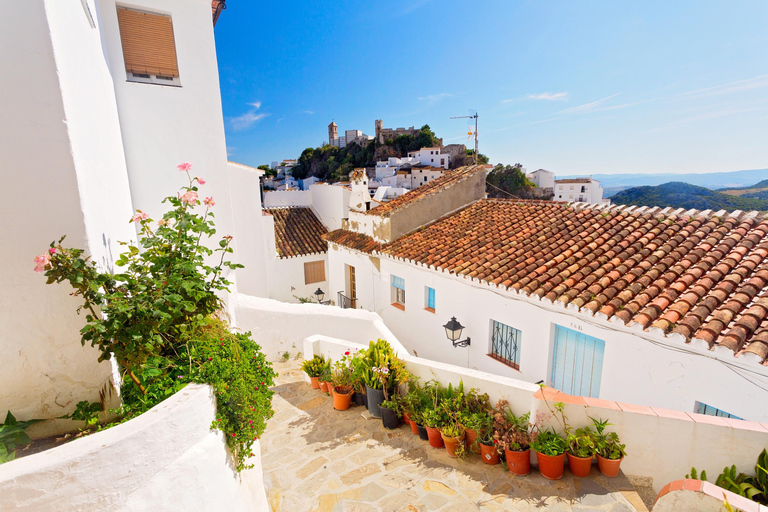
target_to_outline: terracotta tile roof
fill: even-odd
[[[588,178],[573,178],[569,179],[558,179],[554,181],[557,183],[567,184],[574,183],[589,183],[593,181],[592,179]]]
[[[484,199],[415,233],[404,236],[381,249],[381,253],[483,281],[554,302],[572,306],[605,320],[617,321],[692,339],[703,340],[711,347],[726,347],[736,354],[751,354],[765,365],[768,351],[768,219],[755,213],[734,215],[706,212],[616,207],[603,208],[595,205]]]
[[[380,249],[382,245],[369,236],[364,234],[341,229],[338,229],[328,233],[324,236],[324,240],[362,252],[369,253]]]
[[[365,212],[367,215],[382,216],[389,216],[391,213],[425,197],[438,193],[443,189],[447,187],[463,180],[479,172],[485,172],[485,167],[481,165],[460,167],[454,170],[445,171],[442,176],[433,180],[382,205]]]
[[[274,219],[276,249],[280,257],[285,258],[327,252],[327,245],[323,238],[327,231],[325,227],[308,207],[290,207],[288,208],[271,208],[265,209]]]

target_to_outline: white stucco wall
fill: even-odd
[[[600,398],[691,412],[696,400],[746,419],[765,422],[768,418],[768,380],[766,368],[735,357],[730,350],[714,351],[625,327],[621,324],[608,324],[579,312],[454,276],[382,257],[378,296],[367,295],[372,288],[358,288],[361,306],[368,308],[371,304],[411,353],[427,358],[533,382],[551,383],[552,355],[555,324],[606,341],[600,392]],[[520,372],[489,357],[491,319],[521,330]],[[473,339],[469,348],[453,348],[446,337],[443,326],[453,315],[466,327],[462,336]],[[391,306],[390,279],[393,274],[405,279],[406,293],[405,312]],[[425,285],[436,289],[435,314],[425,310]],[[330,263],[331,287],[335,286],[341,266],[332,251]]]
[[[312,195],[310,191],[298,190],[281,190],[277,191],[264,191],[264,208],[288,207],[292,206],[307,207],[311,205],[312,201]]]
[[[200,187],[200,197],[212,196],[216,202],[215,208],[217,235],[234,234],[222,109],[210,1],[206,0],[133,0],[119,5],[169,15],[172,19],[181,87],[127,82],[118,24],[115,0],[97,0],[97,11],[101,26],[104,49],[114,84],[134,207],[146,211],[152,218],[158,218],[168,207],[160,202],[187,183],[185,174],[175,168],[181,162],[192,162],[191,174],[205,179],[207,183]],[[211,242],[218,247],[218,239]]]
[[[328,292],[328,283],[327,278],[328,274],[327,257],[326,253],[286,258],[276,257],[269,262],[267,266],[270,284],[269,298],[285,302],[299,302],[299,298],[316,299],[315,292],[319,286],[326,294],[324,300],[336,300]],[[309,284],[305,284],[304,264],[308,262],[315,262],[322,261],[325,268],[326,280]]]
[[[349,282],[348,265],[355,268],[357,300],[357,307],[371,311],[377,312],[381,311],[379,289],[381,285],[381,279],[377,265],[379,265],[379,258],[340,246],[329,242],[328,253],[328,291],[331,295],[332,300],[337,301],[338,292],[342,292],[346,296],[351,298],[351,292]]]
[[[92,27],[80,2],[48,1],[24,2],[16,6],[15,15],[2,18],[0,32],[4,52],[0,52],[0,91],[4,98],[0,128],[0,158],[5,196],[0,208],[6,223],[0,234],[3,262],[0,277],[4,290],[0,297],[0,349],[6,356],[0,376],[0,415],[9,409],[20,419],[54,418],[73,411],[79,400],[96,401],[99,388],[109,379],[111,371],[109,363],[97,364],[97,350],[81,346],[79,330],[85,321],[75,313],[81,301],[69,296],[71,289],[67,284],[46,286],[44,277],[32,271],[34,256],[45,252],[50,242],[66,235],[65,246],[84,248],[102,268],[109,268],[120,252],[117,242],[130,240],[135,232],[128,222],[132,211],[113,87],[101,49],[99,26]],[[72,426],[62,422],[35,425],[36,435],[46,435]]]
[[[231,187],[231,202],[233,215],[235,252],[232,260],[245,266],[236,272],[239,291],[246,294],[260,296],[269,296],[269,287],[267,279],[267,256],[264,244],[265,237],[259,185],[259,179],[263,172],[246,166],[230,162],[228,165]]]
[[[132,511],[140,510],[191,511],[229,510],[236,511],[269,511],[263,484],[259,442],[254,443],[254,456],[248,461],[256,466],[239,474],[234,471],[223,433],[210,430],[216,411],[212,387],[199,385],[189,385],[181,391],[137,418],[107,430],[81,438],[56,448],[0,465],[0,510]]]
[[[349,216],[349,200],[352,192],[349,189],[324,183],[315,183],[310,188],[312,196],[312,207],[314,212],[330,232],[341,228],[341,220]]]
[[[290,304],[268,299],[247,296],[240,294],[238,298],[236,308],[239,330],[252,332],[253,338],[262,348],[262,352],[271,360],[276,360],[286,351],[294,355],[303,350],[303,341],[306,337],[319,334],[365,344],[372,340],[382,338],[388,341],[398,350],[405,353],[405,349],[384,323],[379,316],[368,311],[345,309],[327,305],[309,304]]]

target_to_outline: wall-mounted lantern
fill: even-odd
[[[323,301],[325,293],[319,288],[314,293],[319,304],[323,304],[325,305],[330,304],[330,300],[328,301]]]
[[[448,338],[452,343],[454,347],[465,347],[470,345],[471,340],[468,336],[465,340],[458,341],[461,337],[462,332],[464,328],[456,319],[455,317],[452,317],[450,321],[443,326],[445,328],[446,334]]]

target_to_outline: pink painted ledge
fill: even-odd
[[[655,503],[666,494],[676,491],[681,491],[700,492],[705,494],[722,502],[725,497],[734,509],[746,512],[764,512],[768,510],[768,507],[764,507],[753,501],[728,491],[709,482],[699,480],[687,479],[673,481],[664,486],[656,498]]]

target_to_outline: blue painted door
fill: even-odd
[[[599,398],[605,341],[556,325],[551,378],[550,385],[563,392],[572,395]]]

